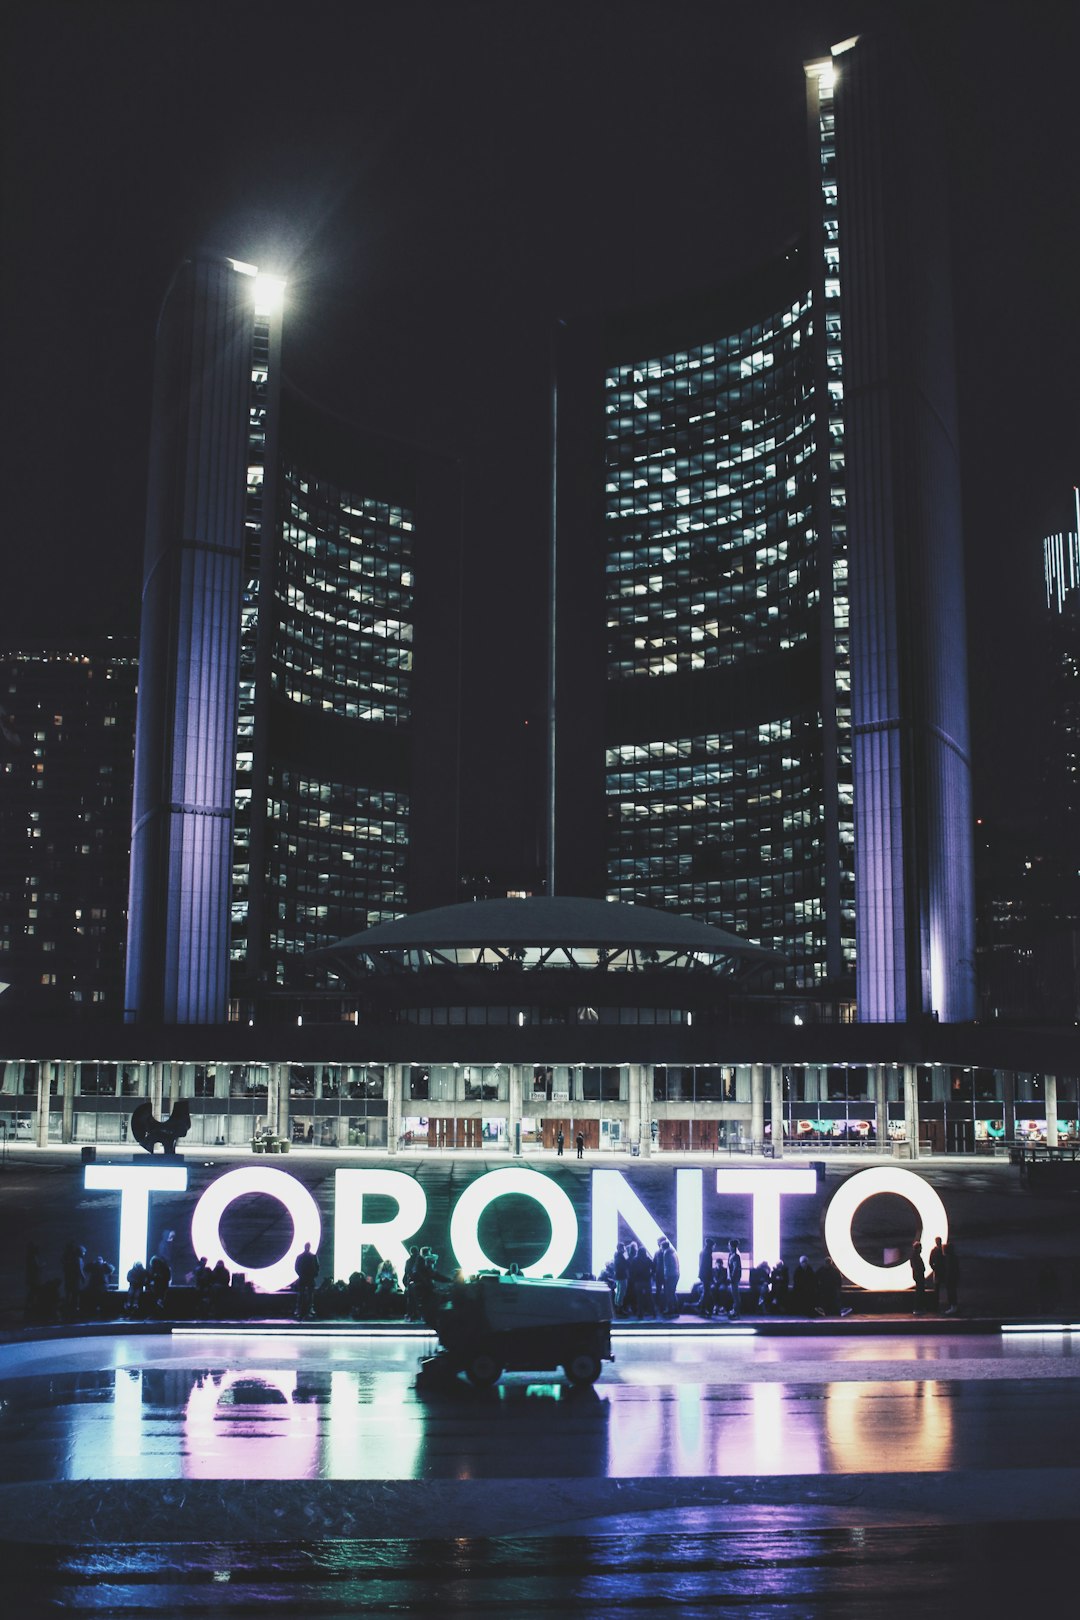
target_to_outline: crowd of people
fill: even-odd
[[[677,1292],[681,1269],[679,1257],[668,1238],[661,1236],[653,1255],[642,1242],[620,1242],[600,1276],[612,1288],[616,1317],[672,1317],[685,1310],[706,1318],[773,1315],[837,1317],[849,1316],[852,1307],[844,1302],[842,1275],[830,1255],[816,1268],[804,1253],[792,1270],[782,1257],[774,1265],[763,1260],[748,1268],[738,1241],[731,1239],[723,1250],[712,1237],[706,1238],[698,1257],[696,1279],[680,1304]],[[935,1312],[952,1315],[959,1309],[959,1260],[955,1243],[937,1237],[927,1262],[923,1262],[921,1241],[912,1245],[911,1266],[915,1284],[914,1313]]]
[[[724,1249],[708,1237],[698,1255],[696,1280],[680,1294],[681,1258],[668,1238],[661,1236],[652,1255],[642,1242],[620,1242],[600,1275],[612,1291],[617,1318],[671,1318],[687,1311],[708,1319],[769,1315],[841,1317],[851,1313],[843,1295],[841,1274],[830,1256],[815,1268],[805,1254],[791,1270],[784,1259],[746,1266],[739,1242],[732,1238]],[[162,1232],[157,1253],[127,1271],[126,1291],[114,1282],[115,1268],[100,1255],[88,1260],[86,1248],[71,1239],[61,1254],[59,1276],[46,1277],[37,1245],[29,1243],[26,1258],[26,1318],[35,1323],[87,1320],[120,1314],[139,1318],[166,1315],[173,1276],[170,1250],[176,1234]],[[296,1319],[325,1318],[426,1321],[440,1276],[438,1255],[428,1246],[412,1245],[400,1279],[392,1262],[384,1257],[372,1272],[354,1271],[347,1280],[319,1279],[320,1261],[307,1243],[295,1262]],[[911,1267],[915,1285],[913,1314],[939,1312],[950,1316],[959,1309],[959,1260],[955,1242],[937,1238],[925,1260],[920,1240],[911,1245]],[[182,1284],[194,1289],[194,1314],[204,1318],[233,1318],[251,1314],[255,1295],[250,1282],[232,1274],[220,1258],[212,1268],[202,1257]]]

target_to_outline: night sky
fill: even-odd
[[[765,258],[802,227],[805,148],[803,61],[843,38],[899,16],[925,61],[941,117],[952,195],[977,813],[1022,810],[1037,768],[1036,686],[1041,534],[1066,525],[1080,468],[1080,140],[1076,112],[1080,9],[1072,0],[930,4],[616,3],[612,0],[273,4],[34,0],[6,7],[4,26],[3,519],[0,637],[66,636],[137,629],[154,323],[174,264],[193,246],[207,245],[289,276],[286,367],[292,380],[365,426],[451,451],[464,466],[467,561],[466,866],[512,859],[500,749],[542,703],[549,334],[553,318],[637,305],[705,289]]]

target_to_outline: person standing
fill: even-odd
[[[666,1237],[662,1237],[658,1249],[659,1286],[661,1314],[672,1317],[678,1314],[677,1295],[677,1287],[681,1271],[678,1253]]]
[[[302,1252],[297,1255],[294,1268],[297,1276],[297,1320],[302,1320],[314,1314],[314,1298],[316,1282],[319,1270],[319,1261],[317,1255],[312,1252],[310,1242],[306,1242]]]
[[[728,1246],[728,1253],[726,1265],[729,1286],[731,1293],[731,1303],[728,1314],[731,1319],[737,1319],[739,1315],[739,1295],[742,1272],[742,1259],[738,1244],[735,1240],[730,1240]]]
[[[151,1256],[147,1270],[147,1291],[151,1305],[160,1312],[164,1312],[171,1279],[171,1268],[166,1258],[158,1253]]]
[[[803,1317],[808,1317],[814,1314],[816,1299],[816,1279],[807,1255],[801,1255],[791,1281],[791,1297],[793,1314]]]
[[[912,1314],[916,1315],[923,1314],[926,1308],[926,1289],[925,1285],[926,1271],[925,1263],[922,1257],[922,1246],[920,1241],[916,1240],[912,1246],[910,1265],[915,1287],[915,1309]]]
[[[936,1312],[942,1309],[945,1291],[945,1258],[942,1240],[941,1236],[936,1236],[928,1260],[933,1291],[934,1307]]]
[[[629,1266],[625,1244],[619,1241],[616,1246],[613,1261],[613,1273],[615,1285],[614,1308],[617,1315],[624,1315],[629,1277]]]
[[[73,1240],[66,1243],[61,1260],[65,1320],[76,1320],[80,1313],[82,1293],[86,1282],[84,1262],[86,1251],[84,1246],[75,1244]]]
[[[584,1150],[585,1140],[583,1132],[579,1130],[576,1136],[576,1155],[578,1160],[582,1159]]]
[[[556,1147],[557,1157],[564,1157],[564,1144],[565,1140],[564,1133],[561,1126],[557,1133],[556,1142]]]
[[[955,1314],[958,1308],[959,1268],[959,1258],[954,1240],[951,1238],[943,1247],[943,1272],[947,1303],[945,1314]]]
[[[652,1293],[653,1273],[652,1259],[644,1245],[631,1245],[630,1258],[630,1282],[634,1313],[639,1319],[645,1316],[654,1314]]]
[[[698,1267],[698,1276],[701,1289],[700,1307],[703,1316],[707,1318],[713,1316],[716,1299],[713,1277],[713,1255],[714,1239],[708,1236],[699,1254]]]

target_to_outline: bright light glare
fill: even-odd
[[[1080,1331],[1080,1325],[1074,1324],[1056,1324],[1019,1323],[1017,1324],[1002,1324],[1000,1331],[1003,1336],[1017,1334],[1051,1336],[1069,1336]]]
[[[128,1272],[136,1262],[145,1264],[147,1259],[147,1235],[149,1215],[149,1196],[151,1192],[183,1192],[187,1186],[187,1167],[182,1165],[148,1164],[140,1163],[129,1166],[88,1166],[84,1172],[84,1187],[89,1191],[119,1191],[121,1195],[117,1270],[119,1287],[125,1286]]]
[[[209,1185],[199,1200],[192,1217],[191,1240],[195,1255],[206,1259],[211,1269],[220,1258],[231,1271],[243,1271],[256,1290],[270,1292],[282,1291],[296,1281],[295,1259],[308,1241],[314,1253],[318,1251],[321,1235],[321,1221],[318,1207],[310,1192],[292,1175],[275,1169],[250,1167],[228,1172]],[[284,1256],[272,1266],[245,1270],[224,1250],[220,1236],[220,1223],[226,1209],[238,1198],[257,1193],[273,1197],[285,1207],[293,1223],[293,1241]]]
[[[372,1246],[381,1257],[390,1260],[400,1277],[408,1260],[406,1242],[420,1230],[426,1217],[427,1201],[422,1187],[412,1176],[393,1170],[338,1169],[335,1174],[335,1231],[334,1276],[343,1279],[362,1269],[364,1246]],[[392,1198],[397,1204],[397,1213],[381,1221],[365,1220],[364,1203],[366,1195]]]
[[[254,280],[254,307],[257,314],[269,315],[278,312],[283,305],[285,282],[282,278],[259,272]]]
[[[551,1240],[547,1249],[535,1263],[522,1269],[525,1277],[560,1277],[572,1261],[578,1242],[578,1223],[573,1204],[561,1187],[538,1172],[522,1168],[509,1168],[488,1173],[467,1186],[454,1209],[450,1230],[451,1246],[461,1268],[468,1273],[490,1268],[495,1264],[485,1253],[479,1242],[478,1225],[481,1213],[496,1199],[508,1193],[533,1198],[547,1213],[551,1226]]]
[[[914,1172],[892,1167],[877,1167],[857,1173],[843,1183],[833,1196],[826,1211],[824,1230],[826,1247],[841,1272],[857,1286],[870,1290],[909,1290],[915,1288],[909,1259],[890,1267],[872,1265],[858,1253],[851,1236],[851,1224],[856,1211],[870,1198],[883,1193],[891,1193],[904,1199],[914,1207],[919,1218],[924,1246],[928,1235],[941,1237],[943,1243],[948,1241],[948,1218],[942,1201],[931,1185]]]

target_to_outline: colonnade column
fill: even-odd
[[[387,1152],[392,1155],[397,1153],[400,1139],[402,1135],[402,1111],[401,1106],[403,1065],[395,1063],[385,1066],[385,1079],[387,1111]]]
[[[903,1086],[905,1125],[911,1158],[919,1158],[919,1125],[917,1071],[916,1065],[907,1064],[903,1065]]]
[[[886,1065],[877,1064],[870,1067],[870,1075],[875,1112],[875,1137],[878,1151],[884,1153],[889,1152],[888,1111],[888,1078]]]
[[[1045,1106],[1046,1144],[1048,1148],[1058,1147],[1057,1119],[1058,1109],[1056,1075],[1044,1074],[1043,1082]]]
[[[783,1157],[784,1145],[783,1067],[774,1063],[770,1068],[770,1116],[773,1157]]]
[[[39,1063],[36,1102],[36,1143],[39,1148],[48,1147],[51,1085],[53,1063],[47,1059]]]
[[[1015,1071],[1008,1069],[1000,1071],[1003,1113],[1003,1129],[1006,1140],[1011,1141],[1015,1139]]]
[[[267,1065],[267,1107],[266,1111],[267,1125],[274,1135],[285,1138],[289,1137],[289,1077],[287,1064],[278,1062]]]
[[[764,1138],[764,1112],[765,1066],[759,1063],[753,1063],[750,1070],[751,1108],[750,1132],[752,1152],[761,1152]]]
[[[520,1153],[520,1134],[522,1115],[523,1065],[519,1063],[511,1063],[509,1067],[508,1106],[508,1149],[511,1154]]]
[[[154,1118],[160,1119],[162,1112],[163,1080],[163,1064],[159,1061],[154,1061],[148,1067],[148,1096]]]
[[[645,1066],[630,1063],[627,1067],[627,1088],[628,1111],[627,1131],[628,1149],[642,1140],[642,1104],[643,1086],[642,1073]]]
[[[61,1142],[69,1145],[73,1139],[75,1064],[69,1061],[59,1063],[59,1075],[62,1103]]]

